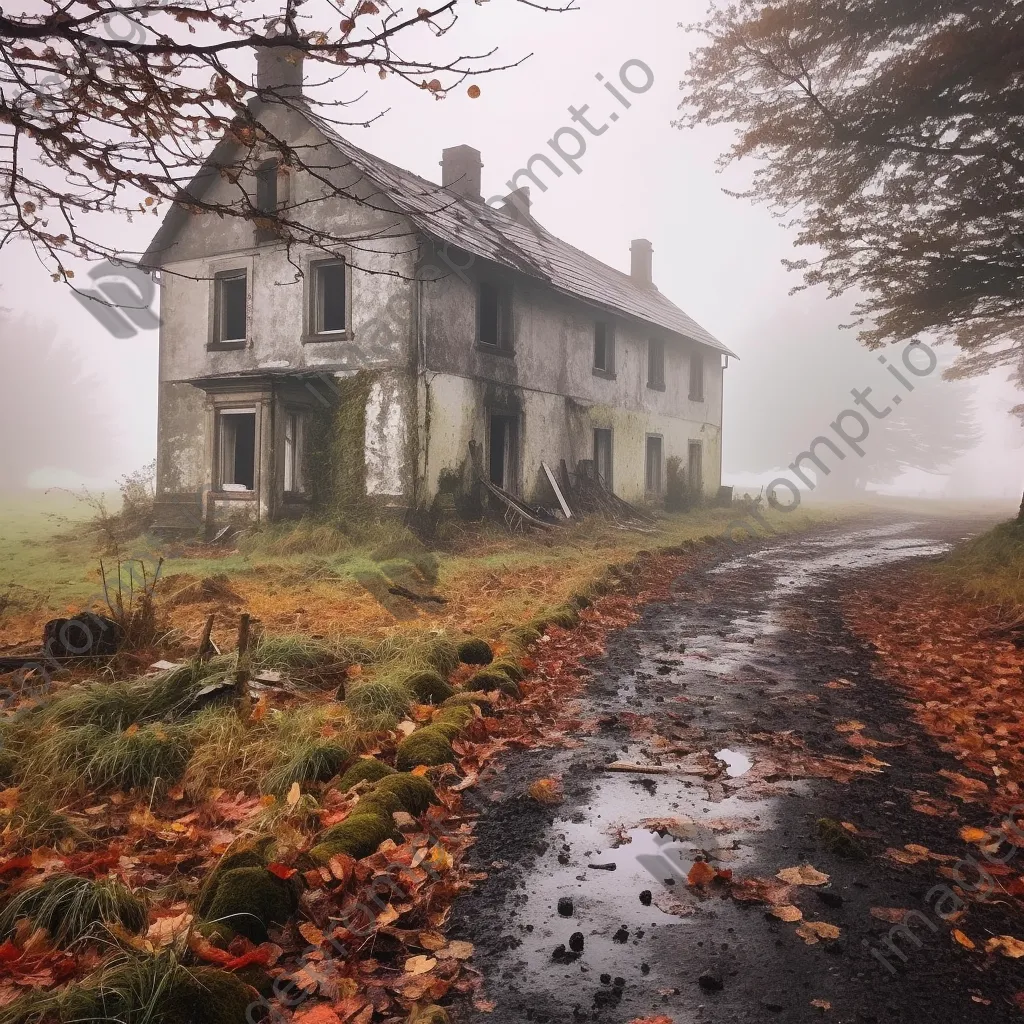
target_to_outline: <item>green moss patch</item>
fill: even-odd
[[[455,690],[442,677],[439,673],[432,671],[423,671],[414,674],[404,681],[404,685],[417,699],[420,703],[429,704],[439,704],[454,694]]]
[[[516,661],[511,658],[506,657],[494,661],[489,667],[489,671],[500,672],[506,676],[514,682],[518,682],[525,678],[527,674],[526,670]]]
[[[411,704],[409,691],[396,682],[384,680],[375,680],[360,684],[349,691],[345,699],[348,708],[357,724],[368,731],[392,728],[407,715]]]
[[[325,831],[318,842],[308,853],[315,863],[326,864],[334,855],[345,854],[360,859],[374,853],[380,845],[395,834],[394,821],[384,813],[358,813],[358,811],[342,822]]]
[[[396,753],[396,764],[400,771],[409,771],[420,765],[432,766],[456,762],[450,741],[441,730],[429,727],[418,729],[399,744]]]
[[[521,695],[518,685],[502,672],[495,671],[492,667],[475,674],[466,685],[470,688],[486,692],[496,690],[514,699],[518,699]]]
[[[421,776],[412,775],[407,773],[400,773],[389,776],[378,783],[373,792],[394,794],[400,800],[403,810],[417,817],[425,812],[430,805],[438,802],[435,792],[429,781]]]
[[[457,649],[460,661],[465,664],[488,665],[493,659],[493,654],[487,642],[479,638],[471,638],[462,642]]]
[[[378,759],[371,757],[364,757],[356,760],[345,772],[339,781],[338,788],[344,792],[362,782],[377,782],[395,772],[393,768]]]
[[[578,611],[570,605],[563,605],[550,614],[549,619],[549,623],[565,629],[572,629],[579,625],[580,619]]]
[[[201,890],[196,904],[198,912],[203,916],[207,913],[220,880],[226,872],[239,868],[263,868],[268,864],[269,852],[275,841],[274,836],[265,836],[258,839],[236,843],[219,861],[213,871],[207,878]]]
[[[262,867],[238,867],[222,873],[214,890],[207,915],[211,921],[222,923],[256,943],[266,941],[268,926],[285,924],[297,908],[296,896],[291,886]]]

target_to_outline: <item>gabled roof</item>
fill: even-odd
[[[629,275],[619,271],[561,240],[532,220],[528,224],[484,202],[464,198],[353,145],[316,114],[308,113],[308,117],[332,143],[349,160],[424,232],[427,236],[545,281],[561,292],[688,338],[731,356],[735,354],[655,288],[638,285]]]
[[[556,290],[618,314],[656,326],[729,355],[735,354],[655,288],[641,286],[630,277],[559,239],[533,220],[519,219],[480,200],[467,199],[361,149],[339,135],[330,123],[296,102],[293,109],[313,125],[427,237],[543,281]],[[169,245],[186,218],[176,205],[168,215],[140,263],[156,266],[159,252]],[[198,197],[218,175],[210,173],[212,158],[187,189]]]

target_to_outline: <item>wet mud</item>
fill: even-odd
[[[470,793],[480,815],[474,859],[489,878],[455,905],[451,932],[476,944],[475,966],[484,972],[491,1013],[456,1007],[459,1022],[624,1022],[663,1014],[675,1023],[744,1021],[978,1022],[1024,1020],[1012,999],[1024,983],[1020,961],[966,956],[926,898],[939,879],[932,862],[904,867],[881,857],[887,848],[913,842],[961,858],[971,852],[957,832],[965,824],[990,824],[981,807],[964,806],[957,818],[929,817],[910,809],[923,793],[947,797],[937,770],[958,765],[912,722],[899,689],[874,674],[871,652],[843,626],[840,601],[854,579],[908,559],[934,558],[978,523],[903,520],[874,523],[771,544],[712,562],[678,581],[672,602],[649,607],[636,625],[612,636],[581,701],[580,714],[598,721],[571,749],[526,750],[503,759]],[[803,917],[837,926],[840,938],[810,945],[762,904],[738,902],[723,884],[692,890],[686,872],[700,859],[735,878],[772,878],[781,868],[809,864],[830,876],[829,884],[798,890]],[[848,780],[763,774],[788,742],[817,757],[861,758],[835,726],[852,719],[889,746],[869,751],[886,765]],[[972,926],[998,934],[1021,933],[1010,908],[999,903],[970,908]],[[525,789],[540,776],[561,776],[566,800],[555,808],[530,801]],[[921,911],[920,922],[893,941],[892,924],[871,916],[872,907]],[[835,843],[821,822],[851,822],[858,830],[856,844]]]

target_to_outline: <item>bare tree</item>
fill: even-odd
[[[360,71],[398,77],[438,100],[474,76],[516,65],[493,62],[495,51],[432,59],[421,55],[457,26],[459,0],[411,10],[366,0],[346,4],[325,0],[286,0],[285,10],[273,20],[240,0],[44,0],[41,13],[0,13],[0,246],[19,238],[30,241],[56,280],[73,278],[73,259],[131,259],[104,238],[103,215],[134,216],[174,204],[193,213],[243,218],[290,241],[326,247],[339,241],[308,224],[301,209],[267,211],[240,182],[251,181],[256,154],[275,153],[282,169],[314,174],[336,193],[359,199],[355,190],[341,189],[312,161],[271,130],[264,115],[270,105],[292,105],[334,129],[355,123],[344,118],[358,91],[349,88]],[[231,202],[211,202],[193,179],[218,146],[233,155],[215,171],[239,187]],[[305,93],[288,80],[271,89],[251,84],[252,55],[310,71]],[[541,11],[575,10],[575,0],[552,5],[516,0]],[[469,95],[479,96],[479,86],[470,84]]]

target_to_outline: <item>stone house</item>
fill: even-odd
[[[723,370],[730,352],[661,293],[653,283],[651,242],[632,241],[630,274],[618,272],[550,234],[530,214],[528,187],[518,189],[501,202],[483,200],[481,154],[466,145],[443,150],[440,186],[373,156],[348,142],[306,106],[301,96],[301,61],[282,61],[277,50],[259,60],[260,81],[277,83],[289,101],[262,104],[260,119],[303,156],[303,167],[288,170],[269,159],[236,182],[221,171],[242,159],[240,146],[225,139],[189,188],[211,202],[232,203],[239,187],[249,190],[260,209],[297,210],[331,235],[354,240],[330,250],[284,242],[274,231],[239,217],[193,216],[176,206],[166,217],[141,263],[161,273],[157,481],[158,526],[283,519],[343,495],[404,509],[431,505],[441,491],[471,492],[477,473],[530,502],[556,503],[541,463],[598,473],[610,489],[629,501],[656,499],[665,491],[667,459],[680,458],[691,490],[713,496],[720,485]],[[534,176],[525,169],[512,182]]]

